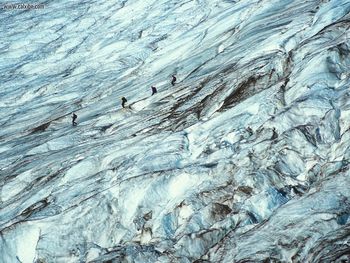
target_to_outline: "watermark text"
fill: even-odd
[[[1,4],[0,6],[0,9],[7,10],[23,10],[40,9],[44,9],[45,7],[45,5],[43,4],[37,3],[39,4],[33,3],[34,4],[14,3],[9,3],[5,4]]]

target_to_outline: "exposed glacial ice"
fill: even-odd
[[[9,10],[0,2],[0,123],[0,262],[8,263],[79,262],[316,262],[350,262],[350,175],[349,171],[350,109],[349,73],[350,63],[350,2],[346,0],[240,0],[155,1],[151,0],[52,1],[44,1],[44,9]],[[121,96],[127,97],[130,108],[122,109],[120,103]],[[71,126],[71,112],[78,114],[78,126]],[[158,93],[151,97],[151,85],[157,86]],[[170,84],[172,74],[177,75],[177,85]]]

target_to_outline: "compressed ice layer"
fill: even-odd
[[[349,225],[349,105],[349,35],[348,24],[350,5],[347,1],[179,1],[134,1],[116,1],[47,3],[42,10],[0,10],[1,52],[0,121],[0,262],[7,262],[173,262],[233,262],[274,260],[284,262],[324,262],[348,259]],[[71,126],[71,112],[78,114],[78,126]],[[121,109],[121,96],[128,98],[127,108]],[[176,86],[170,85],[172,73],[177,76]],[[151,85],[157,86],[158,93],[151,97]]]

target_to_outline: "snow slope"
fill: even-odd
[[[350,258],[350,183],[349,162],[350,116],[349,87],[350,47],[349,40],[350,2],[346,0],[214,0],[160,1],[146,0],[57,1],[47,0],[42,9],[8,9],[0,2],[0,123],[0,262],[152,262],[348,262]],[[71,127],[71,112],[78,114],[78,126]],[[127,97],[130,108],[121,109],[121,96]],[[170,85],[172,73],[179,79],[174,87]],[[152,84],[157,87],[159,93],[150,97]]]

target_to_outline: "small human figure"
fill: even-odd
[[[246,129],[246,130],[249,134],[251,137],[253,135],[253,131],[251,127],[249,125]]]
[[[122,102],[122,107],[125,108],[125,104],[127,101],[128,100],[124,97],[121,98]]]
[[[152,97],[156,92],[157,94],[157,90],[156,87],[153,86],[151,87],[152,91]]]
[[[177,79],[176,79],[175,75],[172,75],[172,79],[171,84],[174,86]]]
[[[254,156],[254,150],[249,150],[248,155],[248,157],[251,161]]]
[[[272,131],[273,133],[271,139],[272,140],[276,140],[274,139],[278,138],[278,134],[275,127],[274,126]]]
[[[73,112],[72,119],[72,125],[75,126],[78,124],[74,121],[77,119],[77,115],[74,113]]]

